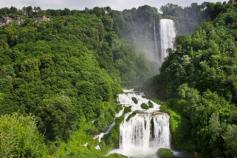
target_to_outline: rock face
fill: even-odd
[[[119,36],[130,42],[132,46],[134,46],[140,54],[144,55],[149,62],[152,66],[151,71],[157,72],[160,64],[159,63],[159,55],[160,45],[159,40],[160,42],[159,27],[159,21],[160,17],[158,13],[156,8],[154,8],[147,6],[143,6],[136,9],[126,10],[122,12],[117,12],[113,14],[114,24],[116,26]]]
[[[142,54],[148,61],[150,65],[150,71],[156,74],[158,73],[162,63],[167,56],[167,48],[173,48],[174,42],[174,38],[178,35],[188,35],[194,32],[199,25],[208,18],[204,9],[206,8],[205,4],[201,5],[193,4],[192,6],[184,8],[174,5],[170,4],[162,7],[163,8],[162,13],[155,8],[148,6],[142,6],[137,9],[125,10],[121,12],[117,11],[112,12],[114,26],[119,36],[123,38],[127,41],[136,49],[138,53]]]
[[[237,4],[237,0],[230,0],[229,2],[233,4]]]
[[[4,16],[0,17],[0,27],[2,27],[11,24],[9,23],[14,23],[18,25],[21,25],[24,21],[21,17],[17,16],[12,17],[8,16]],[[50,20],[50,18],[46,16],[41,16],[43,17],[39,17],[35,18],[35,23],[49,22]]]
[[[36,18],[35,22],[38,23],[45,22],[49,22],[50,20],[50,18],[46,16],[44,16]]]

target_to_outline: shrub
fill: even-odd
[[[131,112],[131,106],[127,107],[125,107],[124,112],[124,114]]]
[[[141,108],[147,110],[145,109],[149,109],[149,106],[147,104],[143,103],[141,104]]]
[[[136,104],[138,103],[138,101],[136,97],[132,97],[133,102]]]
[[[126,120],[127,121],[128,121],[138,113],[134,112],[131,114],[130,114]]]
[[[57,96],[59,97],[54,97],[47,99],[43,100],[41,105],[37,111],[37,115],[39,119],[39,123],[38,127],[43,134],[44,132],[47,139],[50,140],[64,139],[65,140],[69,137],[70,131],[74,128],[76,119],[76,115],[71,104],[72,104],[70,98],[69,98],[65,96]]]
[[[0,117],[0,157],[18,157],[31,158],[46,157],[48,152],[47,152],[45,144],[44,145],[43,140],[38,131],[34,120],[32,116],[24,116],[14,113],[16,114],[8,115],[4,115]]]
[[[154,106],[152,102],[150,101],[148,102],[149,108],[153,108]]]
[[[174,158],[173,154],[170,149],[160,148],[157,153],[158,157],[161,158]]]

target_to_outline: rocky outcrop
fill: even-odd
[[[49,22],[50,20],[50,18],[46,16],[41,16],[43,17],[37,17],[35,21],[35,23]]]
[[[0,17],[0,27],[5,26],[9,24],[14,22],[15,23],[18,25],[20,25],[25,21],[20,17],[17,16],[13,17],[7,16],[4,16]]]
[[[21,25],[24,21],[21,17],[17,16],[12,17],[8,16],[4,16],[0,17],[0,27],[2,27],[11,24],[9,23],[14,23],[18,25]],[[39,17],[35,18],[35,23],[49,22],[50,20],[50,18],[46,16],[41,16],[43,17]]]
[[[141,115],[148,114],[152,116],[161,115],[169,115],[166,113],[162,112],[158,110],[157,111],[149,112],[138,110],[137,110],[133,112],[139,115],[140,114]]]
[[[236,4],[237,4],[237,0],[230,0],[229,3]]]

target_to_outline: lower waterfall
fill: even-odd
[[[170,148],[170,140],[169,119],[169,115],[165,113],[159,111],[160,106],[152,101],[144,97],[143,93],[136,92],[132,90],[125,90],[124,93],[118,96],[118,101],[122,107],[130,107],[132,112],[125,114],[123,122],[120,125],[120,137],[119,148],[112,151],[108,154],[116,153],[124,155],[128,157],[139,158],[146,158],[144,157],[154,158],[156,157],[156,153],[159,148]],[[144,106],[148,106],[145,109]]]

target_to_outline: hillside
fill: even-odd
[[[237,123],[237,77],[236,79],[237,71],[237,8],[235,4],[226,3],[208,4],[208,10],[212,20],[204,23],[198,28],[196,32],[190,36],[181,36],[176,39],[176,50],[173,51],[162,66],[160,75],[154,77],[148,85],[147,91],[167,102],[169,107],[180,114],[182,118],[179,126],[176,131],[173,131],[174,139],[174,145],[178,148],[186,148],[186,150],[195,150],[202,153],[202,157],[225,157],[232,158],[236,157],[237,150]],[[185,138],[186,142],[181,142]]]
[[[135,143],[135,152],[143,147],[145,139],[147,150],[154,144],[155,154],[159,154],[156,147],[161,144],[167,144],[168,149],[162,152],[173,155],[169,149],[187,152],[201,158],[237,158],[237,148],[237,25],[237,7],[234,0],[230,3],[204,3],[200,5],[194,3],[189,7],[181,7],[171,4],[162,7],[159,11],[155,8],[147,6],[121,11],[112,10],[108,7],[80,10],[42,10],[38,7],[24,7],[20,9],[13,7],[0,9],[0,157],[27,158],[52,157],[61,158],[122,158],[123,156],[114,154],[107,156],[108,152],[118,147],[121,142],[132,148]],[[168,49],[169,55],[162,64],[160,58],[162,52],[160,31],[161,19],[172,23],[172,29],[178,36],[175,43],[175,50]],[[144,94],[133,90],[124,91],[120,100],[117,96],[123,89],[132,87],[139,89],[144,84],[144,90],[150,99],[145,99]],[[174,41],[175,37],[165,40],[170,43]],[[129,104],[123,107],[117,105],[125,102]],[[147,156],[143,149],[138,152]],[[121,140],[121,128],[124,136]],[[130,102],[135,107],[129,106]],[[168,35],[170,30],[166,29]]]
[[[43,157],[49,154],[58,157],[64,157],[68,155],[79,157],[98,157],[98,155],[105,155],[106,148],[101,151],[95,149],[97,141],[92,139],[95,135],[103,131],[112,123],[115,113],[119,110],[115,102],[116,93],[121,92],[121,85],[139,82],[145,79],[147,71],[147,66],[145,60],[142,56],[135,55],[133,48],[120,39],[113,30],[113,19],[108,15],[97,15],[95,10],[88,12],[64,10],[51,10],[43,11],[36,8],[27,7],[17,11],[13,8],[0,10],[0,14],[3,15],[2,24],[0,28],[0,115],[0,140],[2,137],[5,141],[0,143],[1,152],[0,157],[6,157],[10,156],[15,157]],[[35,142],[31,137],[37,137],[39,141],[39,145],[49,147],[34,147]],[[29,132],[25,127],[33,130],[30,138],[25,135]],[[16,140],[11,145],[7,143],[16,136]],[[17,124],[18,118],[22,125],[18,126]],[[11,123],[5,124],[9,118]],[[68,144],[64,148],[64,142]],[[88,143],[87,147],[82,145]],[[29,142],[25,141],[29,138]]]

